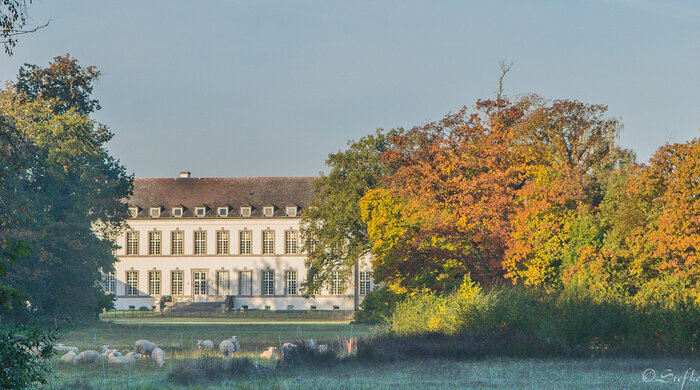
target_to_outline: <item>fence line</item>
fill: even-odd
[[[132,318],[154,318],[193,317],[255,319],[262,319],[267,318],[271,319],[326,320],[351,320],[355,312],[351,311],[287,311],[257,310],[214,312],[208,310],[188,311],[163,311],[159,312],[155,311],[135,310],[113,310],[101,314],[101,319]]]

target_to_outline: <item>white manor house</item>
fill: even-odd
[[[158,307],[162,297],[171,296],[174,302],[227,302],[232,308],[283,310],[357,310],[364,296],[374,287],[367,258],[359,262],[350,281],[339,276],[320,294],[308,299],[300,296],[300,285],[306,279],[305,256],[301,251],[299,226],[301,214],[313,197],[314,177],[200,178],[190,177],[190,172],[182,172],[178,178],[135,178],[133,197],[128,200],[130,216],[127,229],[117,238],[118,250],[114,273],[105,276],[105,291],[116,295],[116,310],[122,310]]]

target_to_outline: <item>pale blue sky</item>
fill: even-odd
[[[348,139],[357,139],[377,128],[410,127],[441,118],[445,113],[494,95],[500,57],[515,62],[505,86],[509,96],[533,92],[548,98],[565,98],[609,105],[609,115],[621,118],[625,126],[620,142],[646,160],[662,143],[684,141],[700,135],[700,1],[611,0],[567,1],[231,1],[60,1],[35,0],[29,10],[36,23],[51,19],[50,27],[21,39],[13,57],[0,59],[0,80],[14,79],[22,62],[44,65],[54,56],[70,53],[84,65],[96,65],[104,74],[94,93],[104,108],[95,116],[116,134],[108,148],[138,177],[174,176],[182,169],[192,170],[194,176],[283,176],[314,175],[323,169],[327,154],[343,148]]]

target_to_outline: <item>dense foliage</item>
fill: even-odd
[[[335,271],[345,276],[350,276],[357,260],[369,252],[367,228],[360,215],[359,202],[366,192],[378,186],[380,178],[387,174],[386,168],[380,161],[381,155],[390,148],[389,141],[391,136],[400,134],[401,130],[392,130],[386,133],[378,130],[375,134],[364,137],[360,140],[350,144],[348,150],[329,155],[326,165],[332,168],[327,176],[323,175],[315,184],[313,202],[302,215],[301,227],[304,249],[307,253],[307,262],[308,276],[304,287],[307,295],[317,294],[331,279]]]
[[[512,335],[517,334],[521,341],[529,343],[536,339],[539,345],[532,353],[537,356],[537,348],[547,351],[547,346],[558,346],[556,350],[574,352],[587,357],[590,353],[696,355],[700,352],[700,305],[688,299],[673,303],[648,303],[640,304],[609,297],[600,297],[581,287],[568,286],[560,290],[544,290],[535,288],[511,287],[490,288],[484,291],[466,285],[455,292],[441,295],[430,292],[417,293],[399,304],[389,322],[392,334],[403,336],[427,334],[439,334],[463,337],[494,334]],[[513,348],[522,347],[515,342]]]
[[[0,116],[3,122],[2,134],[12,134],[3,138],[3,150],[19,149],[14,154],[17,168],[3,164],[2,190],[2,211],[9,222],[2,226],[1,236],[8,242],[25,242],[26,252],[7,271],[4,283],[29,294],[27,305],[15,305],[14,314],[20,315],[25,311],[43,316],[65,315],[74,316],[93,316],[111,305],[111,298],[103,293],[99,284],[103,271],[112,271],[114,243],[108,239],[112,233],[121,228],[127,207],[122,200],[130,194],[132,181],[118,161],[111,157],[104,146],[113,135],[106,127],[88,116],[100,105],[89,97],[99,73],[91,67],[83,68],[70,55],[55,58],[46,69],[29,64],[22,68],[18,82],[6,85],[0,92]],[[15,143],[13,137],[23,141]]]
[[[56,340],[57,336],[56,332],[46,332],[26,326],[14,326],[2,325],[0,329],[0,388],[7,389],[23,389],[32,387],[36,383],[47,383],[44,375],[48,369],[45,365],[46,359],[54,354],[51,344]]]

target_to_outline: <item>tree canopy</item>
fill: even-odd
[[[33,65],[24,67],[17,83],[7,85],[0,93],[0,113],[9,126],[17,130],[33,153],[19,163],[22,168],[11,184],[10,191],[2,192],[3,204],[11,204],[15,223],[4,228],[3,235],[25,242],[29,252],[9,269],[6,280],[10,285],[28,292],[31,311],[47,315],[59,314],[92,315],[110,305],[110,298],[104,295],[99,285],[103,271],[112,271],[115,259],[110,234],[121,228],[126,212],[124,200],[131,192],[132,180],[120,163],[108,154],[105,145],[113,136],[108,128],[87,116],[100,105],[89,98],[89,93],[99,73],[91,67],[83,69],[69,56],[59,57],[45,69]]]

